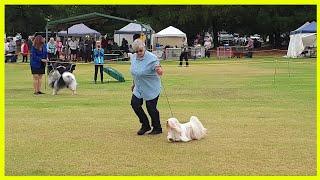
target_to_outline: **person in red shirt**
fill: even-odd
[[[21,50],[22,58],[23,56],[22,62],[26,62],[26,64],[28,60],[29,48],[27,42],[24,40],[22,40]]]

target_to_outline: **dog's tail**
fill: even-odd
[[[197,117],[195,116],[191,116],[190,121],[193,133],[195,139],[199,139],[203,138],[206,134],[207,133],[207,129],[205,128],[204,127]]]

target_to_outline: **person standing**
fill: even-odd
[[[150,52],[146,50],[144,42],[140,39],[136,39],[132,45],[133,49],[136,53],[132,56],[131,61],[131,72],[133,79],[133,84],[131,88],[132,91],[131,106],[138,118],[141,124],[141,128],[137,133],[138,135],[142,135],[151,130],[148,118],[142,107],[143,101],[145,101],[147,110],[151,118],[151,122],[153,129],[149,134],[153,135],[162,133],[162,127],[161,129],[159,110],[158,112],[157,105],[158,101],[161,90],[161,81],[159,76],[163,75],[163,71],[161,67],[158,59],[155,55]]]
[[[34,94],[36,95],[43,94],[45,94],[41,92],[41,88],[42,78],[43,74],[45,74],[45,70],[46,62],[48,61],[47,56],[47,49],[45,46],[45,39],[40,35],[39,35],[35,37],[32,48],[31,49],[31,55],[30,62],[31,72],[33,76],[33,80]]]
[[[248,40],[248,44],[246,46],[248,49],[247,57],[250,58],[252,58],[253,54],[253,51],[252,53],[254,46],[254,40],[249,37],[248,36],[247,42]]]
[[[22,40],[21,50],[22,58],[23,56],[22,62],[26,62],[27,64],[28,58],[29,49],[28,45],[25,40]]]
[[[211,47],[211,41],[207,40],[207,42],[206,40],[204,44],[205,50],[205,57],[206,57],[210,58],[210,54],[209,50]]]
[[[14,38],[9,38],[8,51],[9,53],[15,55],[16,53],[16,42],[12,39]]]
[[[92,42],[89,37],[85,40],[84,46],[85,48],[85,57],[84,57],[86,64],[88,61],[91,62],[91,58],[92,46]]]
[[[186,67],[190,66],[189,65],[188,58],[188,45],[184,44],[182,48],[182,50],[180,56],[180,61],[179,66],[181,67],[183,63],[183,58],[186,62]]]
[[[77,60],[76,59],[78,46],[78,42],[76,41],[75,37],[71,37],[73,38],[68,42],[71,53],[71,55],[70,59],[73,61]]]
[[[31,49],[33,45],[34,36],[28,36],[28,42],[27,42],[29,49]],[[29,57],[31,60],[31,54],[30,52]]]
[[[51,60],[55,58],[57,50],[55,40],[54,42],[54,38],[50,38],[49,43],[48,41],[47,45],[48,59]]]
[[[122,40],[121,48],[124,52],[128,53],[129,51],[128,41],[124,38]]]
[[[56,40],[56,56],[59,60],[60,58],[60,57],[62,54],[63,45],[61,41],[60,37],[57,37]]]
[[[98,69],[100,69],[100,73],[101,83],[103,83],[103,72],[104,56],[104,50],[101,46],[101,42],[100,41],[96,41],[96,48],[94,50],[94,56],[95,70],[94,77],[95,85],[97,80]]]

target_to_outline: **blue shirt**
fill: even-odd
[[[41,69],[44,65],[44,63],[40,60],[48,58],[47,57],[47,49],[44,44],[43,48],[42,46],[42,51],[40,51],[33,46],[32,46],[31,50],[30,63],[31,68],[37,69]]]
[[[47,52],[49,53],[56,54],[56,45],[49,42],[48,44],[47,42]]]
[[[104,64],[104,49],[100,48],[100,50],[96,49],[94,49],[94,54],[93,52],[94,56],[94,62],[96,65],[100,64]]]
[[[160,63],[158,59],[155,55],[148,51],[145,51],[144,57],[143,57],[139,59],[137,58],[137,54],[134,54],[131,58],[131,74],[132,74],[135,86],[133,90],[133,94],[138,98],[142,98],[145,100],[151,100],[155,98],[160,94],[161,90],[161,81],[155,69],[157,65],[161,64]]]

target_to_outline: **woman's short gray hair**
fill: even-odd
[[[145,43],[140,39],[136,39],[132,44],[132,48],[134,51],[138,51],[138,49],[145,48]]]

